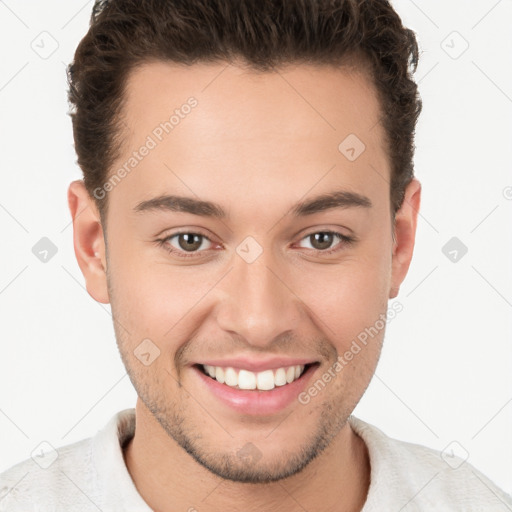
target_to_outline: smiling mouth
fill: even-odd
[[[229,367],[224,367],[199,364],[195,365],[201,372],[210,378],[220,383],[235,389],[246,390],[251,390],[268,391],[278,387],[284,387],[299,379],[313,367],[319,366],[319,363],[309,363],[311,364],[287,366],[257,372]]]

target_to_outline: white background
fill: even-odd
[[[400,1],[393,2],[404,23],[417,33],[423,55],[416,75],[425,106],[417,130],[416,174],[424,188],[414,260],[398,298],[405,308],[388,326],[383,352],[374,380],[353,414],[375,425],[393,437],[443,450],[451,442],[451,447],[508,492],[512,492],[512,364],[511,323],[512,291],[510,218],[512,207],[511,195],[512,55],[512,1]],[[42,440],[57,447],[94,435],[116,411],[134,406],[136,396],[117,352],[109,307],[95,302],[85,291],[83,278],[74,256],[66,193],[69,182],[81,177],[73,147],[71,124],[67,111],[65,67],[87,29],[93,1],[67,0],[24,1],[0,0],[0,129],[1,153],[0,222],[2,241],[0,276],[1,353],[0,362],[0,471],[28,457]],[[468,253],[455,264],[443,254],[442,248],[454,235],[468,247]],[[48,237],[59,250],[46,264],[35,257],[31,248],[43,237]],[[47,51],[58,44],[56,51],[44,60],[33,50],[43,37]]]

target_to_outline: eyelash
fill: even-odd
[[[211,240],[205,235],[199,232],[187,231],[179,231],[163,238],[156,240],[156,243],[165,250],[171,254],[175,254],[182,258],[186,258],[197,257],[198,254],[204,251],[199,251],[189,253],[183,252],[174,248],[168,244],[169,240],[182,234],[198,235],[211,242]],[[314,231],[304,236],[301,241],[318,233],[335,235],[341,243],[334,246],[334,248],[324,250],[316,249],[309,249],[325,255],[331,254],[343,250],[343,245],[350,245],[354,243],[356,239],[335,231],[326,230],[324,231]]]

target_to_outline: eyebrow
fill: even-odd
[[[224,219],[228,218],[228,214],[220,205],[213,202],[201,200],[189,197],[170,195],[162,195],[151,199],[143,201],[137,204],[134,209],[136,212],[161,211],[183,212],[195,215],[220,219]],[[303,217],[331,209],[356,207],[371,208],[372,204],[369,198],[361,194],[342,190],[340,190],[317,196],[307,200],[299,202],[292,206],[290,213],[295,217]]]

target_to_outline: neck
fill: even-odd
[[[324,451],[299,473],[276,482],[261,484],[251,484],[235,482],[218,477],[198,463],[166,433],[139,399],[136,408],[136,426],[134,438],[124,447],[125,463],[139,493],[154,512],[169,512],[173,510],[199,510],[203,512],[223,510],[235,510],[254,511],[263,509],[274,512],[306,511],[311,512],[360,512],[363,506],[369,489],[370,471],[369,457],[365,443],[351,428],[348,422]]]

